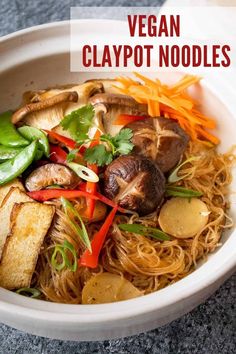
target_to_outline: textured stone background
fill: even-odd
[[[63,353],[84,354],[96,353],[103,354],[111,353],[128,354],[153,354],[179,354],[191,353],[204,354],[236,354],[236,305],[236,275],[233,275],[207,302],[183,317],[163,327],[144,334],[123,339],[100,342],[80,343],[46,339],[24,333],[0,324],[0,354],[36,354],[40,353],[49,354]],[[68,19],[70,14],[70,6],[109,6],[113,5],[118,6],[156,6],[160,5],[165,1],[138,1],[106,0],[102,1],[96,0],[81,1],[59,0],[0,0],[0,36],[20,29],[39,24]]]

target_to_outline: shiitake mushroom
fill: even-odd
[[[47,187],[54,184],[74,189],[80,182],[80,178],[70,169],[66,166],[59,164],[53,163],[49,163],[35,169],[27,178],[25,182],[26,189],[29,191],[37,191]]]
[[[114,160],[106,169],[104,175],[104,192],[107,197],[113,200],[122,207],[129,210],[137,212],[140,215],[145,215],[155,211],[162,201],[165,190],[165,177],[157,165],[152,161],[140,155],[131,154],[121,156]]]
[[[130,128],[133,132],[133,136],[132,141],[135,146],[133,152],[137,154],[140,154],[149,158],[156,162],[161,170],[165,173],[171,170],[179,161],[183,153],[187,146],[189,139],[188,135],[184,131],[178,124],[172,120],[161,117],[155,118],[147,118],[143,120],[133,122],[126,125],[125,128]]]
[[[115,135],[120,131],[120,127],[114,124],[113,124],[116,119],[120,114],[139,115],[143,116],[147,114],[147,106],[143,104],[137,103],[132,97],[125,95],[117,93],[107,93],[99,93],[89,98],[89,102],[95,107],[96,115],[99,119],[106,133],[110,133],[113,137]]]

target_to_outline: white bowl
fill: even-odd
[[[236,265],[236,232],[232,230],[223,237],[223,245],[213,254],[209,257],[208,261],[200,265],[196,271],[179,282],[157,292],[132,300],[109,304],[95,305],[64,305],[26,298],[4,289],[0,289],[0,318],[2,322],[16,328],[38,335],[54,338],[72,340],[102,340],[126,336],[149,330],[167,323],[189,311],[202,302],[217,289],[234,270]],[[69,22],[61,22],[27,29],[4,37],[0,39],[0,50],[1,54],[0,73],[1,90],[0,95],[0,110],[3,111],[19,104],[22,93],[27,90],[43,88],[57,84],[80,82],[92,77],[103,77],[108,75],[71,73],[69,67]],[[205,110],[217,118],[219,123],[218,134],[222,140],[221,148],[224,152],[235,142],[236,124],[235,114],[236,110],[232,88],[225,82],[222,75],[217,78],[210,74],[202,83],[200,88],[194,90],[194,95],[200,99]],[[158,76],[167,81],[175,80],[179,74],[169,74],[163,73]],[[92,29],[94,21],[81,21],[82,30]],[[101,35],[108,33],[107,21],[101,24]],[[236,220],[236,206],[232,204],[231,213]]]

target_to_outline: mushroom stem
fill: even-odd
[[[68,92],[63,92],[58,94],[54,96],[39,102],[27,104],[15,112],[14,113],[12,117],[12,123],[15,124],[22,120],[27,114],[45,109],[53,106],[63,102],[77,102],[78,100],[78,93],[75,91],[69,92],[71,91],[66,91]]]

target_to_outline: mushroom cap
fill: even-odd
[[[147,112],[146,105],[140,104],[134,100],[131,96],[115,93],[98,93],[90,98],[90,103],[94,105],[102,103],[106,105],[117,105],[127,107]]]
[[[63,92],[51,97],[44,100],[33,103],[26,104],[26,105],[15,112],[14,113],[12,117],[12,123],[15,124],[19,122],[21,120],[28,114],[34,112],[40,111],[64,102],[77,102],[78,100],[78,96],[77,92],[73,91],[71,92]]]
[[[163,117],[159,117],[155,118],[147,118],[143,120],[133,122],[126,125],[125,128],[130,128],[133,132],[133,136],[132,141],[135,146],[134,147],[133,152],[147,157],[155,161],[164,173],[172,169],[179,161],[189,142],[189,137],[177,122]]]
[[[73,85],[59,86],[45,90],[35,91],[37,92],[30,91],[24,94],[22,105],[12,116],[12,122],[16,124],[22,121],[26,124],[41,129],[50,130],[59,125],[62,119],[68,114],[86,104],[90,96],[104,91],[103,84],[100,82],[88,82],[83,84]]]
[[[119,83],[116,79],[108,78],[103,79],[105,78],[99,79],[99,78],[97,79],[92,79],[86,80],[85,84],[86,83],[101,83],[103,87],[103,91],[107,93],[119,93],[118,88],[123,86]]]
[[[145,215],[155,211],[162,201],[165,190],[165,177],[157,165],[152,161],[140,155],[130,154],[132,155],[123,155],[114,160],[107,168],[104,175],[104,192],[107,197],[113,200],[123,208],[134,211],[141,215]]]
[[[58,164],[52,163],[47,164],[39,167],[34,170],[27,178],[25,182],[25,185],[28,191],[37,191],[54,184],[65,186],[70,188],[74,188],[80,183],[80,178],[71,170],[66,166]]]
[[[115,93],[100,93],[90,97],[89,102],[94,106],[98,116],[102,115],[101,116],[101,123],[104,128],[105,132],[110,134],[113,136],[117,134],[120,130],[120,126],[114,125],[113,123],[120,114],[138,115],[140,116],[147,115],[147,106],[143,104],[138,103],[131,97],[126,95]]]

